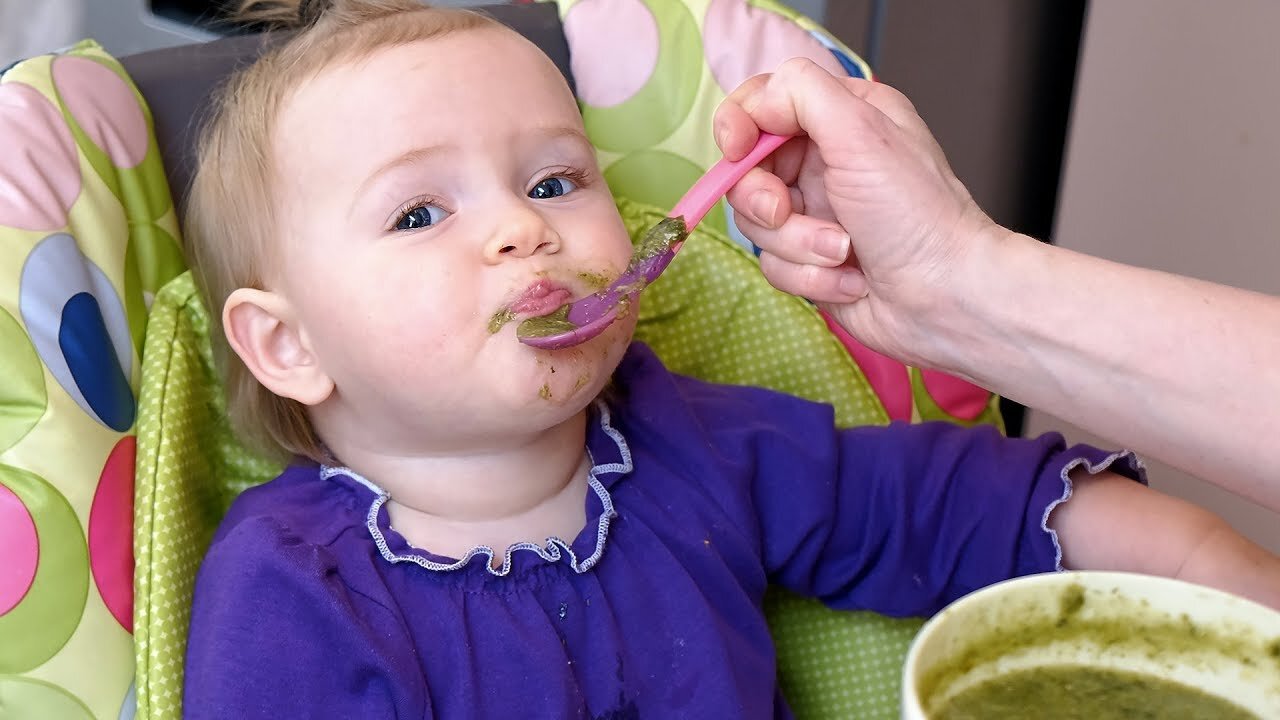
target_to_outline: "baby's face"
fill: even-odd
[[[632,247],[583,131],[577,105],[552,63],[532,45],[510,33],[487,28],[381,50],[365,60],[325,70],[285,103],[277,126],[274,149],[280,178],[282,269],[272,280],[336,388],[326,410],[351,442],[374,443],[391,453],[467,447],[558,423],[580,411],[604,386],[631,338],[634,316],[619,322],[594,341],[562,351],[538,351],[516,341],[514,321],[499,326],[494,317],[541,315],[569,300],[587,296],[626,267]]]

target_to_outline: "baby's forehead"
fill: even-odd
[[[514,32],[499,27],[453,32],[434,39],[380,47],[360,57],[335,59],[286,97],[272,132],[272,151],[283,182],[307,183],[314,175],[364,173],[370,163],[380,163],[408,148],[491,144],[492,152],[502,152],[511,138],[527,133],[532,128],[570,128],[581,132],[582,122],[577,103],[556,66],[541,50]]]
[[[359,56],[333,58],[283,100],[282,114],[363,115],[382,115],[413,107],[425,121],[436,116],[494,112],[554,111],[578,113],[576,100],[555,64],[539,48],[512,30],[499,26],[454,31],[437,37],[377,47]],[[355,125],[347,129],[358,132],[364,125]]]

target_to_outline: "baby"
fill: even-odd
[[[570,90],[549,59],[516,33],[470,11],[425,8],[413,0],[336,0],[327,9],[258,3],[261,16],[299,17],[301,28],[232,80],[205,132],[185,225],[190,257],[210,307],[221,309],[229,407],[242,432],[295,461],[279,478],[239,496],[213,541],[198,577],[187,655],[185,709],[191,717],[476,718],[789,718],[777,685],[774,652],[761,604],[771,582],[842,608],[901,615],[928,614],[967,592],[1013,576],[1068,567],[1120,569],[1188,577],[1280,605],[1278,562],[1207,513],[1144,487],[1134,457],[1065,445],[1057,436],[1011,441],[990,430],[935,424],[836,429],[831,408],[758,389],[712,385],[671,374],[650,350],[632,342],[634,312],[585,345],[557,351],[534,350],[515,339],[515,321],[548,313],[624,271],[631,243],[599,169]]]

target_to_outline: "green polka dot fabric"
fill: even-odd
[[[160,286],[183,270],[176,220],[145,103],[118,63],[89,40],[64,51],[19,62],[0,76],[0,636],[0,716],[68,720],[134,717],[134,571],[133,534],[136,401],[149,302]]]
[[[712,228],[698,227],[662,276],[643,294],[636,337],[652,346],[672,371],[716,382],[766,387],[835,406],[837,422],[845,426],[886,423],[887,417],[856,365],[827,329],[811,303],[777,290],[763,279],[754,256]],[[666,215],[655,207],[620,199],[618,205],[630,235],[636,240]]]
[[[147,338],[138,424],[137,497],[136,653],[139,718],[181,718],[181,695],[186,634],[196,571],[218,523],[233,499],[243,488],[269,480],[281,469],[243,449],[233,436],[225,411],[225,404],[209,341],[210,319],[187,272],[161,289],[153,306]]]

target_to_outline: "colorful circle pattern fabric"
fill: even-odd
[[[777,0],[645,0],[643,9],[636,0],[559,0],[586,126],[614,195],[670,209],[688,186],[720,157],[711,134],[714,109],[725,95],[749,76],[771,71],[790,57],[804,56],[835,74],[872,78],[870,67],[825,30]],[[779,652],[781,678],[795,713],[802,718],[897,718],[899,673],[905,649],[919,621],[830,612],[816,603],[775,592],[767,605]],[[855,424],[881,423],[889,419],[1001,423],[994,399],[985,391],[957,379],[911,369],[866,348],[833,324],[830,338],[841,342],[868,402],[840,422]],[[766,331],[757,329],[735,337],[719,332],[717,357],[733,346],[738,354],[727,361],[742,382],[759,383],[754,348],[767,347],[779,356],[786,354]],[[681,327],[683,340],[666,345],[664,361],[693,368],[706,366],[705,347],[697,342],[698,327]],[[709,213],[703,224],[749,244],[734,228],[731,211],[722,203],[722,213]],[[698,282],[718,296],[736,296],[723,286],[728,280],[718,270]],[[686,289],[668,289],[666,302],[679,297]],[[651,296],[643,306],[651,312],[660,304]],[[657,53],[653,52],[653,27],[657,27]],[[685,357],[685,348],[704,348]]]
[[[60,54],[40,56],[17,64],[0,75],[0,134],[6,147],[0,162],[0,365],[7,369],[0,381],[0,698],[22,716],[59,718],[132,717],[134,713],[133,580],[134,438],[141,347],[149,295],[183,270],[176,221],[145,104],[117,62],[88,40]]]

